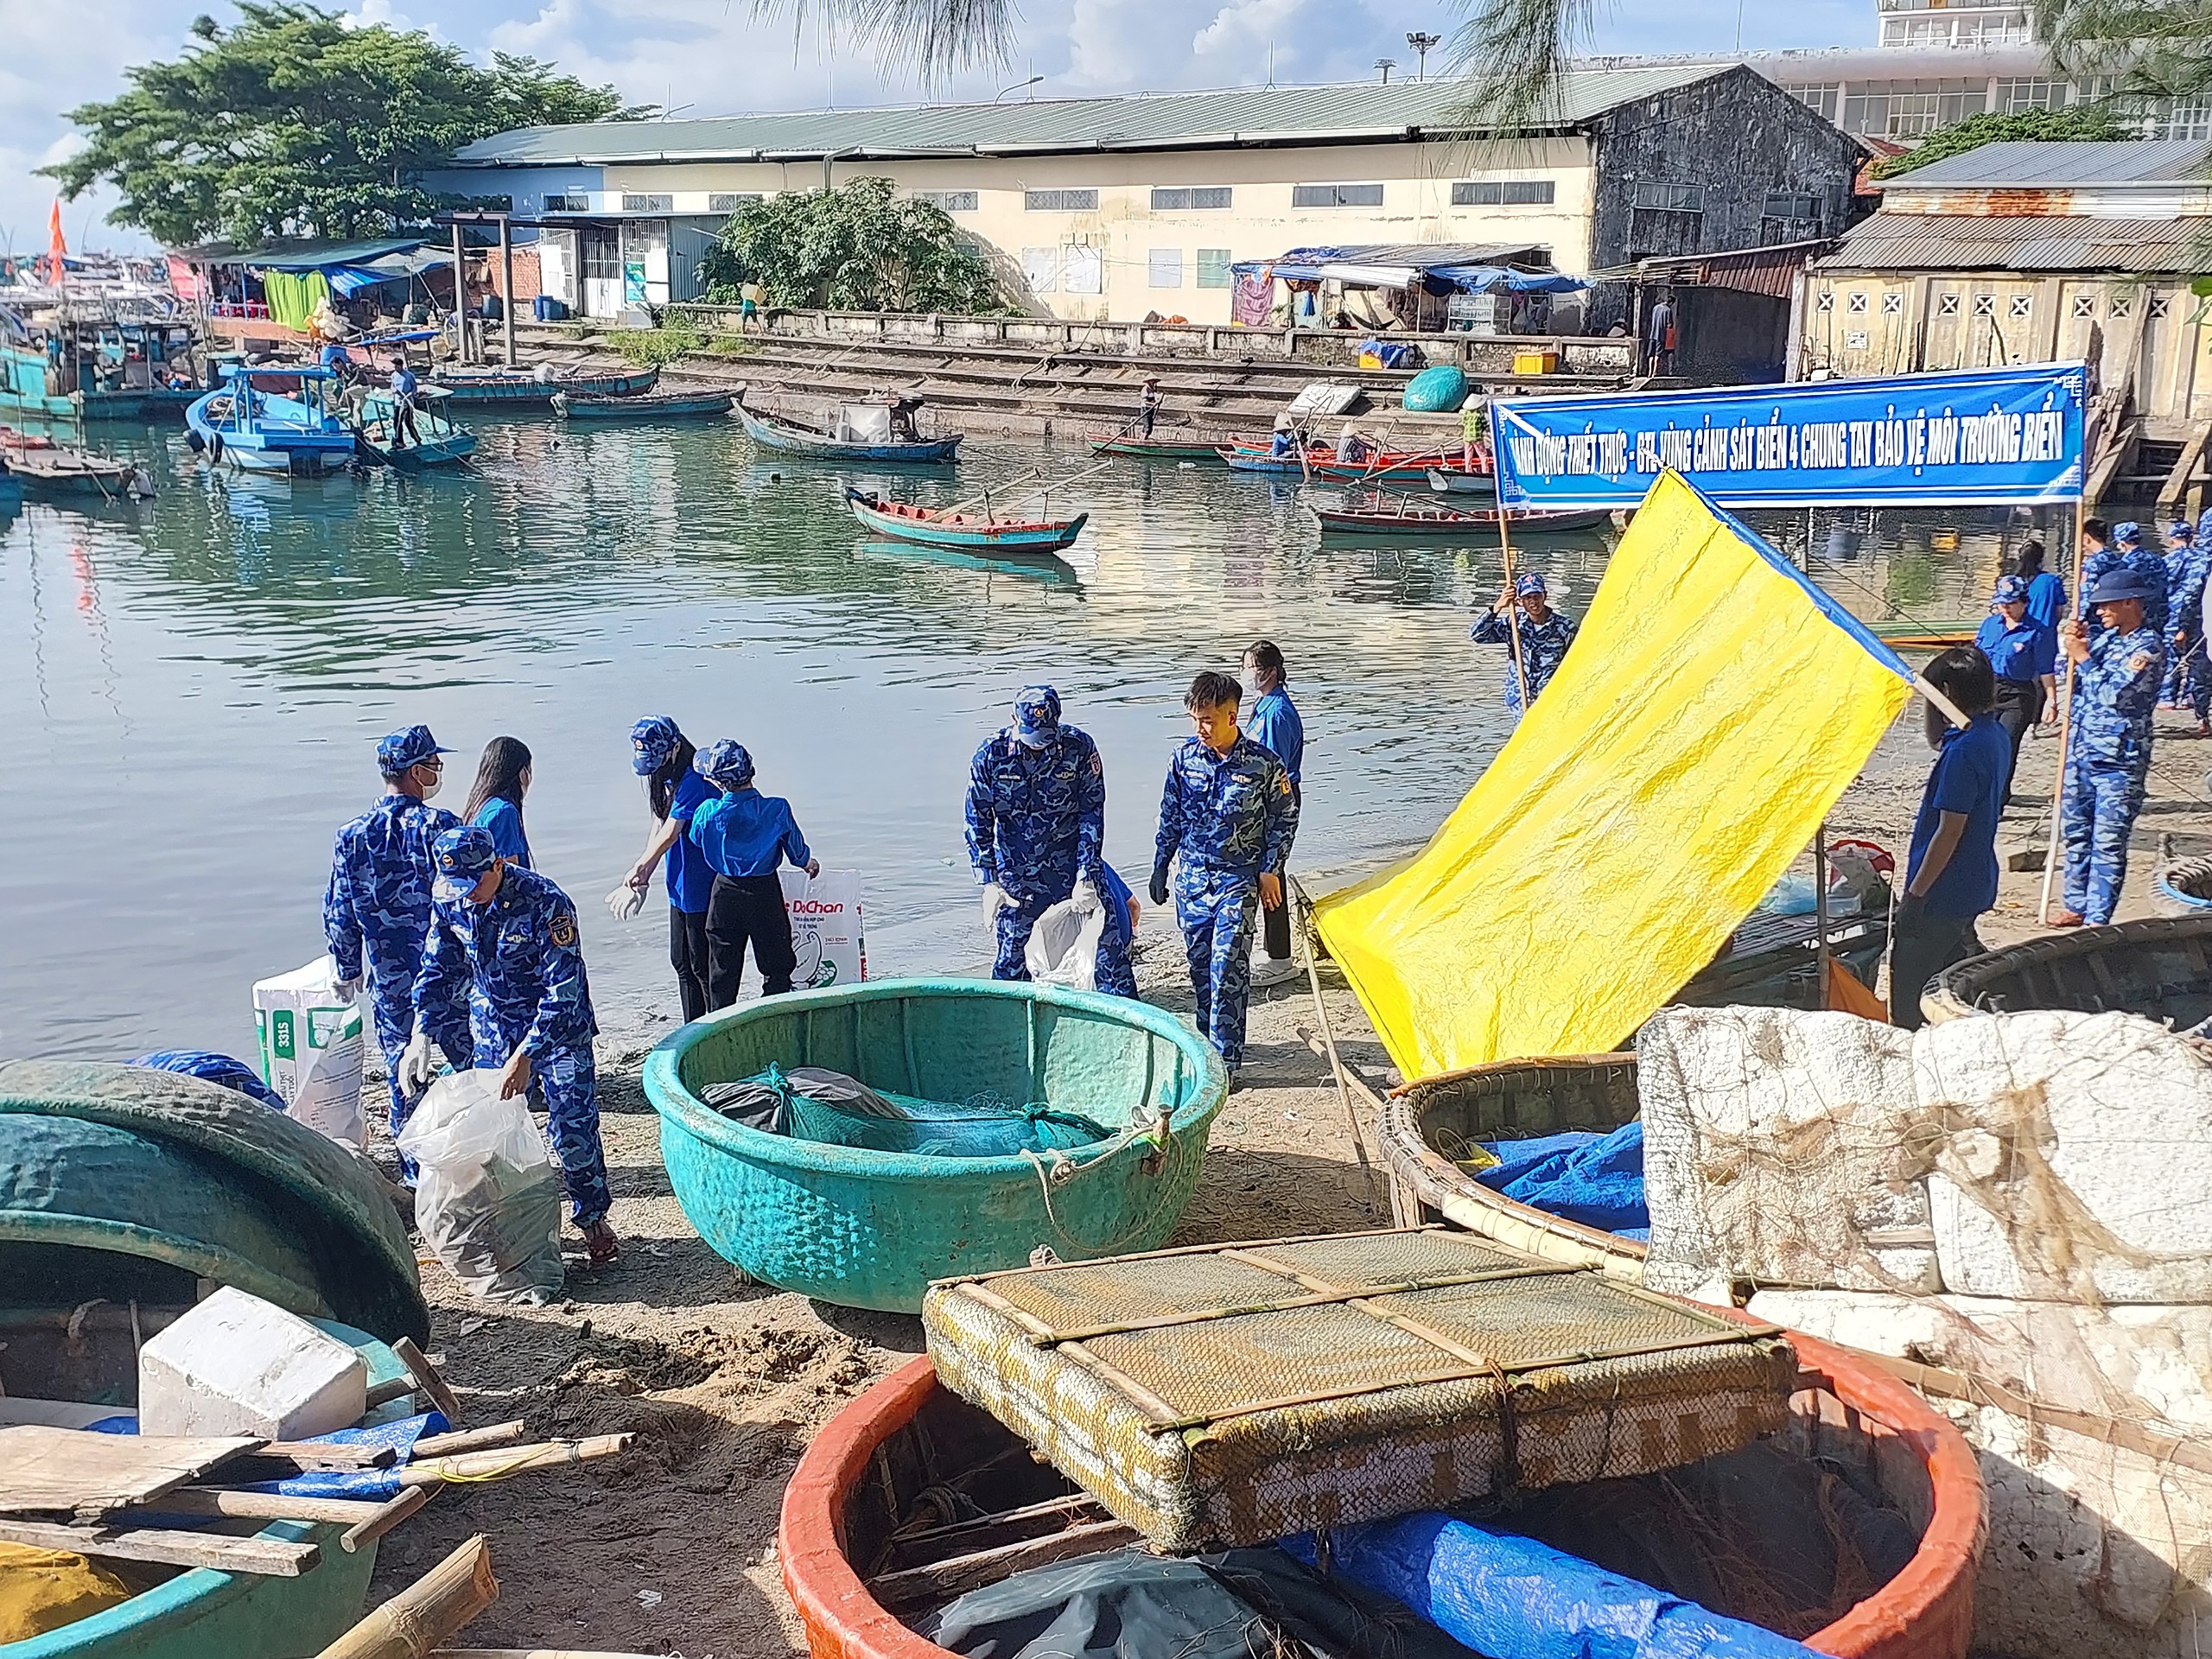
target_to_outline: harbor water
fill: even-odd
[[[863,873],[871,972],[962,969],[988,959],[961,836],[968,760],[1026,683],[1050,681],[1108,766],[1108,857],[1141,890],[1167,754],[1188,728],[1179,699],[1196,670],[1230,670],[1254,638],[1281,644],[1310,738],[1296,867],[1344,869],[1412,849],[1431,832],[1505,739],[1501,654],[1466,640],[1470,612],[1498,593],[1497,543],[1320,543],[1294,480],[1123,461],[1094,473],[1081,446],[973,440],[957,472],[864,474],[754,454],[735,424],[572,431],[548,419],[486,419],[477,469],[453,475],[251,480],[208,467],[171,428],[96,427],[92,442],[148,466],[161,493],[143,506],[30,503],[0,522],[0,715],[16,784],[0,800],[0,1055],[115,1058],[165,1046],[252,1053],[249,985],[321,953],[320,906],[334,830],[378,796],[374,739],[420,720],[454,750],[439,804],[459,810],[486,739],[510,733],[536,755],[524,819],[538,866],[577,899],[601,1009],[672,1007],[663,902],[620,924],[601,907],[651,827],[626,734],[640,715],[671,713],[696,742],[735,736],[753,751],[764,790],[787,797],[823,867]],[[1811,537],[1814,574],[1863,617],[1948,620],[1980,613],[1989,579],[2024,526],[1986,514],[1881,515],[1853,558],[1830,562],[1829,518],[1774,513],[1757,524],[1795,556]],[[1081,540],[1058,562],[1005,566],[868,541],[842,505],[847,482],[945,504],[994,486],[1010,505],[1038,465],[1066,484],[1035,507],[1092,515]],[[1614,530],[1531,539],[1518,553],[1576,613],[1601,575]]]

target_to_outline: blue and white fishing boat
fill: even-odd
[[[830,428],[813,427],[785,417],[768,416],[748,407],[741,395],[736,398],[736,410],[751,440],[761,448],[810,459],[872,464],[944,464],[955,461],[963,434],[929,439],[894,436],[892,404],[880,400],[840,404]]]
[[[389,391],[373,391],[362,400],[358,443],[363,460],[372,466],[386,466],[401,472],[417,472],[465,464],[479,444],[475,434],[454,422],[444,409],[448,396],[438,388],[422,388],[416,396],[412,433],[404,436],[395,426],[393,398]]]
[[[348,421],[334,406],[337,377],[330,369],[301,365],[260,368],[232,365],[223,370],[224,386],[195,400],[186,410],[188,443],[216,463],[248,471],[318,477],[349,466],[357,455],[357,435]]]

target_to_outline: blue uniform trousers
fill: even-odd
[[[2118,904],[2126,869],[2130,833],[2145,799],[2147,766],[2129,766],[2094,759],[2077,751],[2069,759],[2062,820],[2064,850],[2064,900],[2068,908],[2082,915],[2091,925],[2109,923]]]
[[[547,1113],[549,1137],[560,1164],[575,1224],[583,1230],[606,1217],[611,1207],[611,1193],[605,1166],[595,1089],[595,1061],[588,1038],[580,1045],[551,1048],[534,1063],[529,1096],[532,1107]],[[480,1068],[504,1068],[527,1027],[527,1023],[516,1030],[512,1043],[479,1039],[474,1064]]]
[[[1198,1033],[1212,1041],[1230,1067],[1240,1065],[1243,1057],[1250,975],[1249,949],[1260,908],[1257,874],[1178,861],[1173,890],[1177,919],[1184,933]]]
[[[390,1094],[388,1125],[395,1139],[411,1116],[416,1101],[405,1096],[400,1080],[400,1062],[412,1034],[416,1014],[410,1001],[411,981],[378,975],[372,984],[372,1026],[385,1063]],[[440,1017],[423,1016],[431,1039],[451,1065],[464,1067],[474,1050],[466,1006],[457,1001]],[[411,1185],[416,1174],[414,1161],[402,1154],[400,1160],[404,1180]]]
[[[1030,976],[1026,964],[1025,948],[1043,912],[1059,900],[1039,897],[1007,905],[1000,910],[995,921],[997,950],[992,977],[1005,981],[1027,981]],[[1101,935],[1095,965],[1096,988],[1103,993],[1134,997],[1137,995],[1133,969],[1123,943],[1110,928]]]

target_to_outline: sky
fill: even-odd
[[[910,102],[929,94],[899,68],[782,22],[761,22],[746,0],[355,0],[345,9],[363,21],[423,28],[480,57],[497,49],[537,56],[594,83],[613,83],[629,102],[658,104],[683,116]],[[1412,69],[1409,30],[1451,36],[1461,13],[1437,0],[1024,0],[1012,64],[959,76],[948,95],[985,99],[1034,74],[1043,80],[1011,96],[1049,96],[1262,84],[1370,79],[1380,57]],[[128,66],[176,56],[195,15],[232,16],[224,0],[0,0],[0,251],[34,251],[45,247],[54,187],[34,173],[78,143],[65,111],[118,93]],[[1727,51],[1739,41],[1746,50],[1872,43],[1876,26],[1870,0],[1618,0],[1601,22],[1590,49],[1614,53]],[[92,194],[62,207],[70,247],[143,248],[143,237],[103,223],[113,199]]]

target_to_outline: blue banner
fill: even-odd
[[[1633,508],[1663,470],[1675,470],[1727,507],[2008,504],[2072,500],[2082,493],[2086,369],[2079,363],[1864,380],[1653,393],[1492,400],[1491,418],[1500,499],[1510,508],[1545,509]]]

